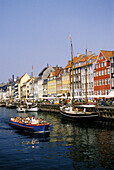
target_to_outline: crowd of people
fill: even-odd
[[[37,119],[39,118],[35,118],[35,116],[30,117],[32,116],[22,117],[15,117],[14,119],[13,115],[10,120],[14,122],[16,122],[26,124],[35,124],[33,125],[44,124],[45,123],[44,119],[41,118]]]

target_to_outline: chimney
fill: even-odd
[[[33,78],[33,72],[31,72],[31,74],[30,78]]]
[[[92,54],[92,51],[88,51],[88,56]]]
[[[12,82],[14,82],[14,75],[12,75]]]
[[[58,65],[56,65],[56,70],[58,70]]]

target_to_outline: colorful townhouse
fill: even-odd
[[[95,66],[94,75],[94,91],[95,95],[97,95],[102,98],[105,97],[109,97],[107,96],[110,92],[111,86],[111,80],[110,65],[110,57],[114,56],[114,51],[111,51],[101,50],[97,58]]]
[[[35,101],[38,101],[38,77],[36,77],[34,81],[34,97]]]
[[[56,83],[57,83],[56,87],[57,97],[57,101],[59,101],[59,97],[63,96],[62,95],[62,77],[63,69],[62,68],[58,70],[58,75],[56,77]]]
[[[110,96],[114,97],[114,53],[110,58],[110,70],[111,76],[110,74],[111,78],[111,83],[110,81],[111,86],[111,90],[109,94],[109,96]]]
[[[86,80],[85,82],[86,78],[86,66],[87,68],[87,97],[88,101],[89,99],[93,101],[94,99],[94,72],[93,74],[94,70],[97,57],[95,54],[90,54],[92,55],[88,55],[86,58],[86,55],[83,59],[83,62],[81,66],[81,95],[84,100],[85,100],[86,90]]]
[[[41,100],[46,98],[47,96],[47,80],[50,73],[55,70],[51,65],[50,67],[47,63],[47,67],[46,67],[39,73],[38,78],[38,100]]]
[[[78,53],[76,57],[73,58],[73,74],[74,80],[73,79],[74,83],[74,97],[77,98],[81,95],[81,71],[79,70],[81,70],[79,66],[80,66],[80,65],[79,61],[86,55]],[[70,95],[72,98],[72,74],[71,63],[72,61],[70,61],[66,67],[65,66],[65,70],[67,67],[69,72],[70,70]]]
[[[26,83],[30,78],[30,77],[26,72],[24,75],[20,77],[18,84],[18,89],[19,99],[22,100],[26,98]]]
[[[62,94],[63,98],[68,98],[70,95],[70,70],[69,72],[67,68],[65,69],[64,67],[62,77]]]
[[[61,67],[56,67],[56,71],[51,72],[49,76],[48,77],[47,87],[48,91],[48,97],[52,97],[53,98],[57,97],[57,80],[56,79],[58,75],[61,70]]]

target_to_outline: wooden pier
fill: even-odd
[[[103,119],[112,120],[113,122],[114,118],[114,106],[98,106],[99,117]]]

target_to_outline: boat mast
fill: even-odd
[[[20,84],[20,107],[21,105],[21,82]]]
[[[85,101],[87,104],[87,48],[86,50],[86,55],[85,62],[86,60],[85,71]]]
[[[74,110],[74,81],[73,68],[73,52],[72,39],[70,34],[69,32],[71,46],[71,61],[72,75],[72,110]]]
[[[33,71],[33,64],[32,66],[32,87],[33,99],[33,107],[34,105],[34,84]]]

